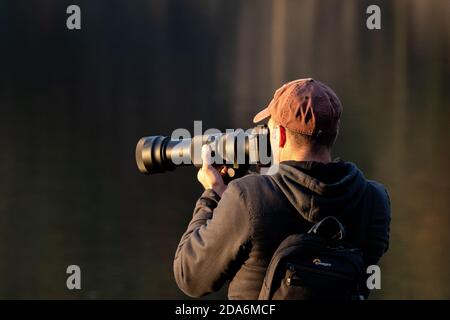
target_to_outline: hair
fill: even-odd
[[[286,132],[287,139],[292,142],[295,146],[302,147],[309,147],[313,151],[320,151],[324,149],[330,150],[333,146],[335,142],[337,137],[337,133],[332,135],[325,135],[317,137],[303,134],[285,128]]]

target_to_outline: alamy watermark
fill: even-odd
[[[72,290],[77,289],[75,290],[80,290],[81,288],[81,268],[77,265],[69,265],[66,270],[66,273],[69,274],[66,281],[66,285],[67,289]]]
[[[66,12],[67,14],[71,14],[67,17],[66,24],[67,29],[72,30],[80,30],[81,28],[81,10],[79,6],[77,5],[71,5],[67,7]]]
[[[69,265],[66,270],[66,273],[69,274],[66,281],[66,285],[67,289],[72,290],[81,290],[81,268],[77,265]],[[381,268],[377,265],[369,265],[366,270],[366,274],[369,275],[366,281],[366,285],[369,290],[381,290]],[[319,262],[315,261],[314,264],[320,264],[326,266],[331,266],[331,264],[327,264],[319,261]]]
[[[227,165],[260,164],[269,167],[272,163],[268,128],[259,126],[247,129],[227,129],[223,132],[215,128],[210,128],[203,131],[202,121],[194,121],[194,131],[192,136],[189,130],[182,128],[175,129],[171,135],[171,141],[179,141],[171,153],[171,160],[176,165],[187,164],[201,165],[202,161],[202,149],[205,144],[208,148],[210,164]]]
[[[367,29],[372,30],[381,30],[381,10],[379,6],[373,4],[366,7],[366,14],[370,15],[366,18],[366,25]],[[66,20],[66,26],[68,30],[81,30],[81,8],[77,5],[73,4],[68,6],[66,10],[66,14],[70,14],[69,15]]]
[[[379,266],[377,265],[371,265],[367,267],[366,274],[370,274],[368,277],[366,281],[366,285],[369,290],[373,290],[375,289],[380,290],[381,288],[381,270]]]
[[[366,12],[369,15],[366,21],[366,25],[367,29],[372,30],[380,30],[381,28],[381,10],[379,6],[377,5],[371,5],[367,7]]]

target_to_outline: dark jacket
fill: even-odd
[[[366,265],[376,264],[388,247],[390,216],[390,204],[388,194],[382,185],[374,181],[367,180],[362,173],[354,164],[337,160],[329,163],[287,161],[281,163],[277,174],[272,176],[252,174],[231,182],[221,198],[211,190],[206,190],[199,199],[194,210],[193,217],[177,248],[174,263],[174,275],[179,288],[189,296],[198,297],[219,290],[226,281],[230,280],[228,295],[229,299],[257,299],[264,279],[266,269],[274,252],[283,239],[291,234],[305,232],[316,222],[329,215],[337,216],[347,229],[347,239],[363,250]]]

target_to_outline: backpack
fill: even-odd
[[[329,216],[317,223],[306,234],[293,234],[287,237],[279,246],[275,252],[269,264],[259,296],[259,300],[350,300],[357,297],[358,285],[363,267],[363,256],[360,250],[349,245],[343,241],[345,233],[344,227],[335,217]]]

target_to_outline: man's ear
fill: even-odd
[[[286,143],[286,130],[283,126],[279,126],[280,139],[279,140],[279,147],[282,148],[283,148]]]

